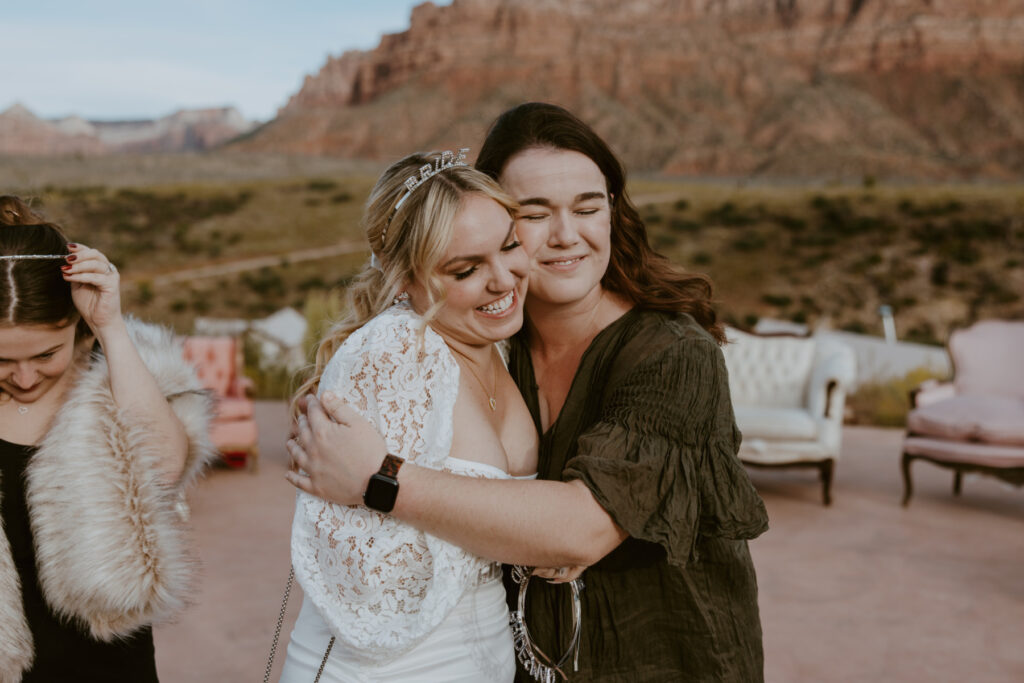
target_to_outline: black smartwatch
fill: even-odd
[[[368,484],[363,496],[365,506],[378,511],[386,513],[390,512],[394,507],[399,487],[396,477],[399,469],[404,462],[403,458],[388,453],[384,459],[379,471],[370,477]]]

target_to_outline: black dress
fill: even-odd
[[[153,683],[158,681],[156,670],[152,631],[149,626],[139,630],[127,638],[108,643],[93,639],[80,624],[63,620],[54,614],[47,605],[38,582],[32,536],[26,504],[24,473],[27,463],[36,450],[34,446],[15,444],[0,439],[0,509],[13,560],[20,578],[25,613],[32,636],[35,655],[33,664],[22,679],[22,683],[111,682]]]

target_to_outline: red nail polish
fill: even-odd
[[[79,245],[76,243],[68,243],[66,246],[70,249],[77,249]]]
[[[61,266],[62,271],[66,271],[70,270],[71,266],[72,265],[65,265]]]
[[[77,258],[77,256],[73,254],[67,256],[66,259],[69,263],[75,261]]]

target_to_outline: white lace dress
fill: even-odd
[[[516,670],[500,566],[392,518],[360,506],[339,506],[299,491],[292,529],[291,550],[295,575],[305,594],[302,608],[291,635],[281,683],[313,682],[332,634],[337,639],[320,681],[358,682],[385,681],[512,681]],[[504,478],[510,476],[498,468],[450,457],[454,407],[459,387],[459,367],[444,341],[405,304],[396,304],[348,337],[325,368],[319,390],[333,390],[379,428],[391,452],[421,466],[473,476]]]

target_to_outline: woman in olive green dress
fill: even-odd
[[[761,681],[763,660],[755,573],[746,542],[767,529],[766,511],[737,457],[740,436],[735,425],[720,342],[725,338],[710,303],[709,280],[683,271],[649,248],[643,224],[627,196],[623,168],[603,141],[574,115],[554,105],[529,103],[505,112],[492,126],[476,166],[495,177],[520,204],[516,219],[521,239],[537,248],[526,301],[526,325],[510,344],[509,366],[541,435],[538,482],[477,480],[406,465],[397,477],[399,489],[392,515],[485,557],[520,565],[567,568],[548,577],[560,584],[585,569],[578,674],[570,664],[562,669],[575,681]],[[356,504],[386,454],[382,439],[354,411],[327,396],[324,407],[310,399],[299,432],[289,445],[296,471],[287,475],[294,485],[343,504]],[[534,581],[527,592],[527,622],[536,647],[557,659],[572,638],[571,594],[567,587]]]

